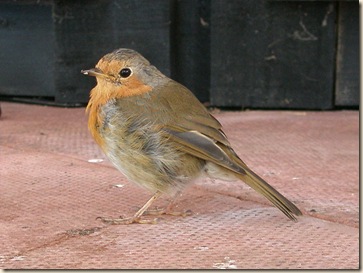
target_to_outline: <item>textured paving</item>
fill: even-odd
[[[282,269],[286,268],[323,269],[331,268],[356,269],[359,265],[359,111],[315,112],[277,111],[215,112],[236,151],[246,163],[296,204],[306,214],[296,223],[290,221],[267,201],[241,182],[233,182],[201,180],[190,186],[179,199],[178,208],[182,210],[192,209],[194,215],[186,217],[165,216],[155,225],[106,225],[95,219],[99,216],[109,216],[130,215],[150,197],[150,193],[127,181],[106,159],[91,138],[87,130],[87,119],[83,108],[69,109],[1,102],[2,114],[0,118],[0,268],[19,269],[49,268],[54,269],[109,269],[124,268],[131,269],[152,268],[156,269],[195,268]],[[167,197],[156,202],[159,207],[167,203]],[[105,161],[93,163],[94,158]]]

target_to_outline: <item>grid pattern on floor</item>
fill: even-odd
[[[359,268],[359,166],[358,111],[320,112],[259,111],[237,112],[219,112],[213,113],[221,122],[235,150],[247,164],[301,208],[305,215],[296,223],[290,221],[267,201],[241,182],[201,180],[190,186],[179,199],[178,210],[193,210],[193,215],[184,218],[165,216],[155,225],[112,226],[101,223],[96,217],[130,215],[150,197],[149,193],[126,180],[107,160],[90,137],[86,127],[87,119],[83,108],[69,109],[1,102],[2,114],[0,121],[0,172],[2,191],[0,202],[0,239],[2,246],[0,253],[0,268],[70,268],[85,269],[138,268],[310,268]],[[161,207],[167,203],[167,198],[162,198],[156,204]],[[89,159],[105,159],[99,163],[90,163]]]

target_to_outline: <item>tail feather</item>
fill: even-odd
[[[238,174],[238,176],[242,180],[252,188],[266,197],[270,201],[278,208],[289,218],[294,221],[297,221],[296,216],[302,215],[302,213],[295,205],[276,190],[251,170],[246,168],[246,174]]]

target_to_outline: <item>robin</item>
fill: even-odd
[[[148,223],[156,222],[141,218],[147,213],[150,206],[157,198],[163,194],[174,196],[181,192],[185,186],[202,175],[216,179],[229,180],[241,180],[268,199],[289,218],[296,221],[296,217],[303,213],[291,202],[250,169],[236,154],[222,129],[221,125],[187,88],[163,74],[147,60],[134,50],[121,48],[114,51],[101,58],[95,68],[80,71],[84,74],[96,77],[97,85],[90,91],[90,99],[86,109],[89,114],[88,127],[94,139],[117,169],[121,171],[127,178],[151,191],[154,195],[132,217],[112,219],[100,218],[105,222],[113,224]],[[171,205],[164,209],[157,212],[161,214],[172,214]]]

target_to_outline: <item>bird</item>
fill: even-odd
[[[162,195],[175,197],[179,195],[188,184],[201,177],[231,181],[236,181],[240,180],[265,197],[291,220],[295,221],[302,213],[296,206],[247,166],[233,149],[220,123],[196,97],[188,88],[166,76],[137,51],[126,48],[119,48],[101,58],[94,68],[80,71],[86,75],[96,77],[97,84],[90,92],[90,97],[86,109],[88,116],[88,128],[95,141],[115,167],[125,175],[127,179],[151,191],[152,197],[131,217],[110,218],[100,217],[103,222],[112,224],[157,223],[157,218],[152,220],[144,219],[147,214],[152,203]],[[156,214],[172,214],[172,204],[165,209],[155,210]],[[189,214],[175,212],[175,215]]]

